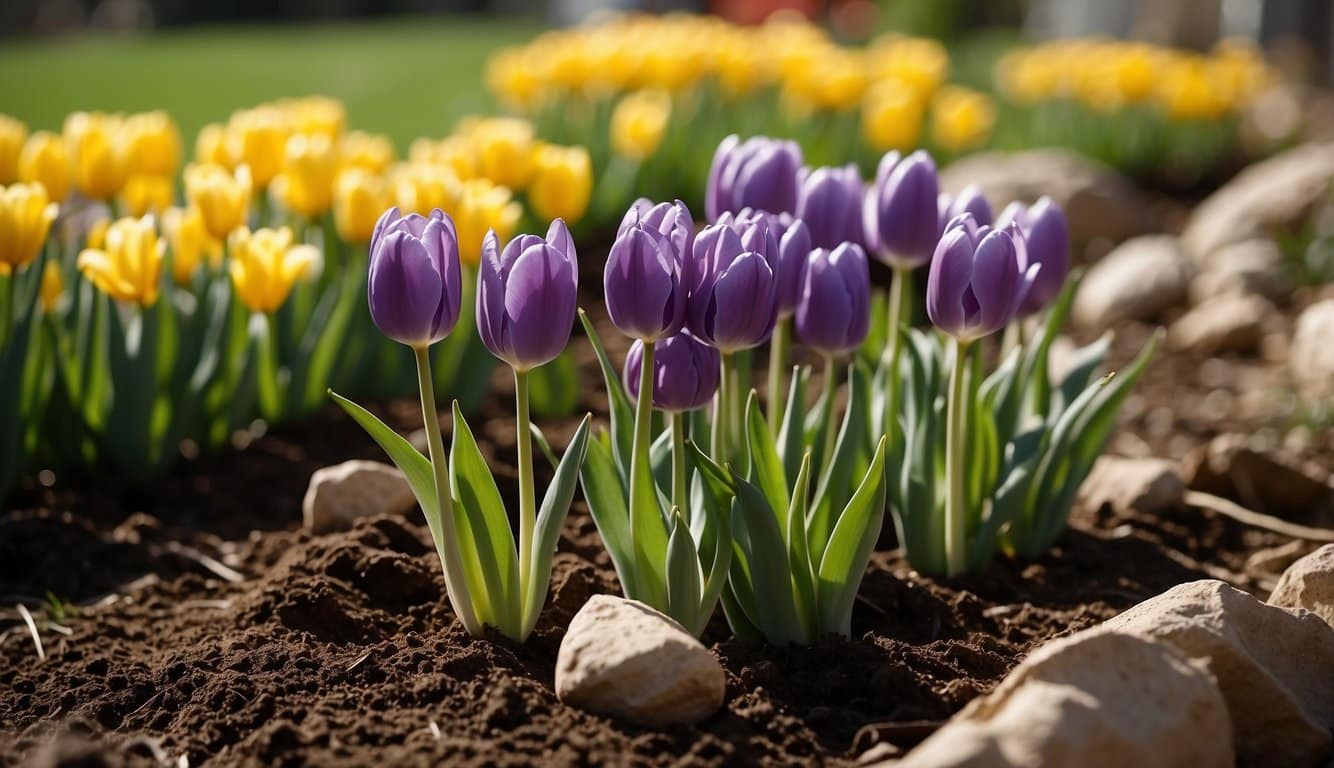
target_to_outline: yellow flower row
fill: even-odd
[[[1254,45],[1226,39],[1205,55],[1145,43],[1094,39],[1052,42],[1011,52],[997,64],[997,84],[1006,98],[1019,103],[1036,103],[1053,100],[1074,100],[1091,109],[1107,112],[1133,105],[1149,105],[1158,107],[1175,120],[1216,119],[1243,109],[1274,79],[1274,74]]]

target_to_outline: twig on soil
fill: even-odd
[[[185,601],[179,604],[178,609],[182,611],[199,609],[222,610],[229,610],[232,606],[232,601],[219,599],[215,600],[201,599]]]
[[[354,670],[358,667],[370,657],[373,651],[367,651],[359,657],[348,666],[345,671],[350,672]]]
[[[18,611],[26,624],[33,641],[39,660],[45,661],[46,656],[37,627],[32,615],[26,606],[22,603],[18,603],[17,606]]]
[[[1289,522],[1276,517],[1248,509],[1228,499],[1199,491],[1187,491],[1183,500],[1188,505],[1210,510],[1247,525],[1294,538],[1320,542],[1334,542],[1334,529],[1311,527]]]
[[[429,729],[432,734],[434,739],[438,741],[442,739],[442,733],[437,723],[432,719],[429,723]]]
[[[164,551],[192,561],[225,581],[232,583],[239,583],[245,580],[244,575],[213,558],[191,547],[175,541],[169,541],[163,547]]]

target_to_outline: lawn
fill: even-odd
[[[130,112],[164,107],[177,119],[188,142],[205,123],[224,119],[232,110],[268,99],[317,93],[341,98],[347,104],[351,126],[390,134],[402,150],[415,137],[444,135],[457,117],[489,106],[482,82],[483,65],[491,50],[529,38],[540,28],[536,22],[458,17],[294,26],[234,27],[175,30],[126,37],[80,36],[44,42],[11,42],[0,48],[0,110],[26,121],[34,128],[58,128],[67,113],[80,108]]]

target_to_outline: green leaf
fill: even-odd
[[[468,588],[480,622],[494,626],[511,635],[520,634],[522,607],[517,549],[503,499],[456,400],[453,404],[454,430],[449,460],[451,491],[455,498],[455,523],[463,565],[469,580]]]
[[[792,582],[787,567],[787,555],[783,534],[777,523],[777,513],[771,509],[763,493],[748,481],[738,477],[735,481],[737,493],[732,522],[734,549],[731,570],[731,583],[738,602],[748,618],[772,644],[806,643],[810,641],[796,613]]]
[[[628,508],[626,500],[627,492],[623,485],[611,454],[610,439],[606,432],[602,432],[589,443],[585,460],[580,471],[581,486],[592,517],[610,556],[623,591],[629,599],[642,599],[637,590],[638,579],[635,570],[635,559],[630,530]]]
[[[757,397],[752,390],[746,405],[746,428],[751,458],[748,477],[763,493],[771,509],[780,514],[785,513],[789,506],[789,493],[782,460],[777,453],[774,440],[759,406]],[[778,523],[785,526],[785,518],[779,518]]]
[[[1054,403],[1053,419],[1069,407],[1090,384],[1096,371],[1101,365],[1110,345],[1110,335],[1105,335],[1093,343],[1078,349],[1071,356],[1068,371],[1058,390],[1059,403]]]
[[[559,462],[549,442],[540,428],[536,423],[530,421],[529,430],[534,442],[553,470],[557,468]]]
[[[865,370],[857,366],[851,366],[849,372],[849,403],[836,441],[833,460],[825,467],[816,490],[811,514],[807,526],[807,539],[814,558],[823,551],[835,523],[834,515],[852,495],[854,478],[860,475],[865,443],[863,434],[869,419],[869,376]]]
[[[437,547],[443,558],[443,544],[440,514],[432,466],[428,458],[415,448],[411,443],[358,404],[330,390],[328,394],[380,446],[404,475],[413,491],[424,513]]]
[[[701,473],[696,473],[696,489],[698,493],[692,496],[692,501],[698,497],[699,501],[695,508],[695,514],[702,518],[700,525],[691,524],[691,533],[698,545],[701,564],[708,563],[697,619],[697,636],[706,627],[727,584],[732,553],[731,515],[732,497],[724,486],[708,479]]]
[[[847,637],[850,633],[852,609],[856,594],[880,531],[884,515],[884,466],[885,440],[882,436],[868,470],[858,489],[841,514],[820,562],[817,587],[821,629]]]
[[[784,468],[784,475],[787,479],[789,494],[806,452],[803,420],[806,412],[806,386],[810,373],[810,368],[798,366],[793,368],[785,411],[777,440],[777,446]]]
[[[791,576],[797,614],[808,636],[813,637],[818,636],[817,619],[817,601],[814,570],[806,539],[806,521],[808,509],[809,482],[811,460],[809,452],[804,456],[797,475],[787,519],[788,566]]]
[[[586,453],[592,415],[586,415],[580,424],[555,472],[554,476],[545,494],[537,516],[533,537],[531,571],[527,576],[527,590],[524,597],[522,638],[532,632],[546,596],[551,574],[551,563],[560,533],[569,510]]]
[[[667,572],[665,613],[680,622],[688,631],[697,636],[703,629],[699,617],[701,606],[701,581],[698,554],[688,526],[677,507],[672,509],[672,524],[666,552]]]
[[[628,485],[629,467],[633,446],[634,412],[618,371],[611,361],[587,313],[580,309],[579,318],[590,344],[593,348],[602,371],[608,399],[610,430],[616,467],[624,482]]]

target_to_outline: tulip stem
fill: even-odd
[[[826,355],[824,359],[824,380],[823,407],[825,423],[821,459],[824,466],[828,467],[833,461],[839,422],[835,413],[835,395],[837,387],[837,371],[834,355]]]
[[[956,577],[966,570],[966,506],[964,472],[968,406],[965,401],[966,381],[968,371],[967,360],[970,342],[955,339],[953,367],[950,376],[950,388],[948,402],[946,442],[946,469],[947,485],[945,531],[945,552],[947,575]]]
[[[775,435],[779,430],[786,406],[785,402],[787,390],[783,378],[789,367],[791,340],[791,326],[788,316],[780,316],[775,327],[770,348],[768,378],[768,422],[771,430]]]
[[[889,295],[887,338],[887,354],[885,361],[887,365],[885,411],[882,426],[891,446],[895,445],[900,407],[900,378],[898,374],[902,348],[901,330],[907,306],[906,295],[911,278],[911,271],[896,266],[893,270]]]
[[[638,511],[651,507],[657,509],[658,505],[651,467],[650,460],[651,427],[654,378],[654,365],[655,341],[644,340],[638,394],[636,405],[629,479],[630,536],[638,568],[648,573],[648,564],[644,562],[644,543],[636,541],[636,534],[640,526]],[[643,488],[641,480],[647,480],[651,487]],[[640,502],[643,495],[649,502]]]
[[[685,419],[684,412],[672,412],[671,417],[671,426],[673,443],[672,462],[672,503],[684,515],[687,509],[688,489],[687,481]]]
[[[419,388],[425,429],[427,436],[437,501],[435,512],[436,518],[431,527],[442,562],[450,603],[465,629],[474,636],[481,636],[483,629],[474,612],[465,575],[462,568],[462,558],[454,521],[453,501],[448,479],[448,469],[436,406],[430,366],[429,347],[413,347],[416,358]],[[432,511],[424,510],[429,516]]]
[[[0,280],[4,280],[4,300],[3,307],[0,311],[0,345],[8,342],[10,333],[12,329],[13,319],[16,312],[16,286],[18,273],[16,268],[12,268],[7,275],[0,275]]]
[[[530,417],[529,372],[514,369],[517,431],[516,438],[519,480],[519,551],[520,591],[527,605],[527,593],[531,585],[531,568],[534,532],[536,525],[535,495]]]
[[[720,383],[712,436],[713,458],[722,465],[732,458],[734,431],[734,413],[737,409],[735,402],[738,393],[735,391],[739,383],[733,352],[721,352],[721,370]]]

